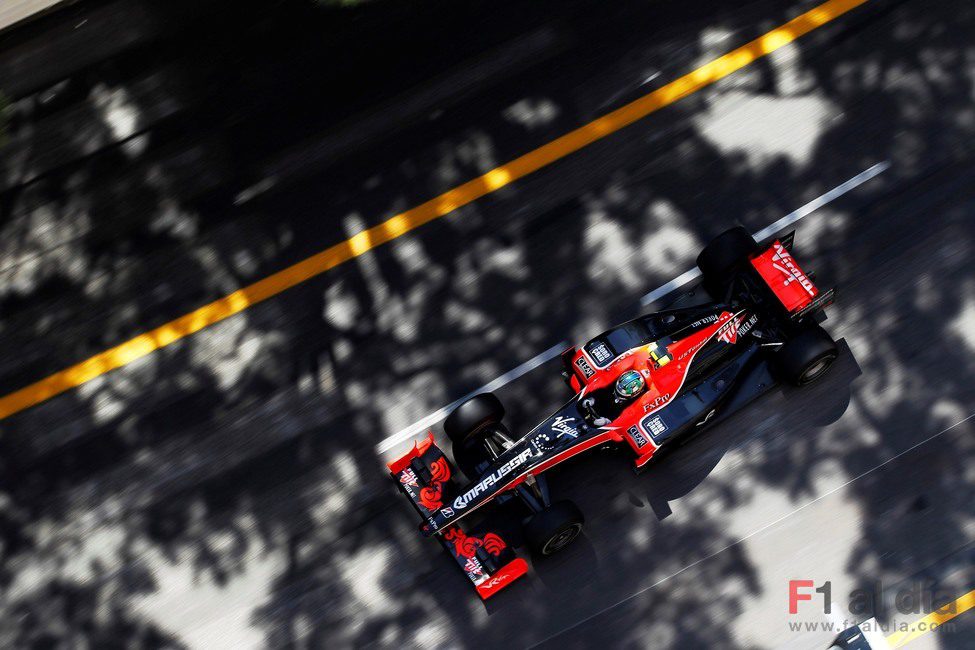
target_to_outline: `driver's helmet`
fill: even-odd
[[[615,394],[619,399],[628,400],[640,394],[645,389],[645,380],[639,371],[629,370],[621,374],[616,381]]]

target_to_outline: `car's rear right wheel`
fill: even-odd
[[[774,366],[783,381],[798,386],[810,384],[824,375],[838,356],[838,349],[834,339],[821,327],[816,325],[804,329],[784,343],[774,356]]]
[[[580,535],[583,529],[584,518],[577,506],[572,501],[557,501],[541,511],[534,513],[524,527],[525,540],[530,550],[537,555],[550,556],[564,549]]]

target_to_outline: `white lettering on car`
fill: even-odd
[[[593,369],[584,357],[580,356],[575,363],[580,368],[584,375],[587,379],[592,377],[595,375],[595,371]]]
[[[575,418],[569,417],[557,416],[551,425],[552,431],[556,433],[557,437],[568,436],[574,438],[578,438],[578,431],[571,423],[575,421]]]
[[[481,586],[486,589],[491,589],[499,585],[503,582],[507,581],[510,577],[508,573],[500,573],[492,578]]]
[[[400,481],[403,485],[409,485],[414,487],[418,486],[418,480],[414,471],[410,468],[406,468],[403,472],[401,476]]]
[[[780,243],[776,242],[773,247],[775,251],[772,257],[773,262],[772,266],[778,270],[786,276],[783,281],[783,285],[788,286],[792,281],[797,281],[810,296],[815,296],[815,288],[813,284],[794,262],[792,256]]]
[[[691,324],[691,328],[697,328],[705,324],[711,324],[717,321],[719,317],[716,313],[705,317],[696,321]]]
[[[738,334],[738,326],[739,322],[737,318],[735,318],[722,325],[719,329],[716,334],[717,339],[729,344],[733,344],[737,342]]]
[[[612,359],[612,355],[607,346],[600,341],[598,341],[589,347],[588,351],[597,364],[601,366]]]
[[[525,449],[516,456],[503,464],[476,484],[466,492],[455,499],[452,504],[454,509],[463,509],[479,495],[487,491],[492,487],[500,482],[502,479],[527,461],[534,453],[532,449]]]
[[[677,360],[681,361],[685,358],[694,353],[699,349],[706,343],[708,339],[706,339],[695,344],[690,348],[679,355]]]
[[[747,334],[754,326],[757,322],[758,318],[757,314],[752,314],[746,321],[739,326],[738,331],[739,336],[743,336]]]
[[[481,564],[476,557],[471,557],[466,561],[464,568],[467,573],[472,576],[478,576],[483,575],[483,569]]]
[[[657,436],[667,431],[667,427],[659,415],[653,418],[648,420],[644,420],[643,424],[645,428],[650,434],[652,439],[656,441]]]
[[[660,407],[667,403],[671,397],[671,393],[665,393],[644,404],[644,413],[647,413]]]
[[[641,448],[648,444],[648,442],[644,436],[640,432],[637,426],[633,425],[627,431],[634,441],[637,447]]]

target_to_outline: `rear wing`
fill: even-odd
[[[458,522],[438,531],[436,538],[471,582],[482,599],[487,599],[526,573],[528,568],[524,559],[517,557],[510,545],[497,533],[484,524],[464,530]],[[417,444],[402,457],[388,464],[391,476],[425,522],[457,493],[458,485],[453,479],[457,471],[434,442],[433,434],[429,433],[426,439]]]
[[[798,320],[833,303],[835,296],[835,289],[821,291],[813,282],[812,278],[804,272],[791,253],[795,232],[793,231],[782,237],[774,240],[760,253],[751,258],[750,263],[754,269],[792,318]]]

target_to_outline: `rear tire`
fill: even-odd
[[[484,426],[490,424],[499,424],[504,416],[505,410],[499,399],[491,392],[476,395],[457,407],[449,414],[444,423],[444,430],[449,439],[456,445],[466,440]]]
[[[719,299],[727,286],[727,282],[737,268],[746,262],[749,258],[758,248],[757,243],[744,227],[738,226],[723,232],[710,241],[697,257],[696,263],[702,274],[705,287],[714,299]]]
[[[550,556],[564,549],[581,534],[584,523],[584,517],[576,505],[570,501],[556,501],[542,511],[534,513],[524,527],[525,540],[532,553],[541,556]]]
[[[796,386],[808,385],[823,376],[838,356],[838,348],[831,336],[821,327],[817,325],[803,330],[798,334],[790,339],[775,353],[774,366],[783,381]]]

